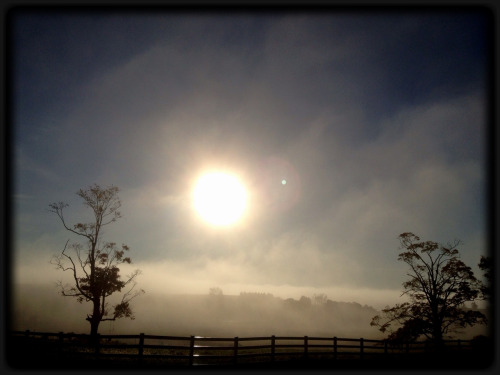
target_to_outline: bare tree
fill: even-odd
[[[420,238],[412,233],[403,233],[399,237],[403,251],[398,258],[409,266],[408,280],[403,283],[404,290],[402,295],[407,295],[410,301],[382,310],[384,319],[378,315],[372,318],[371,326],[379,326],[380,331],[384,332],[393,325],[400,327],[388,337],[394,339],[415,340],[422,335],[432,340],[438,344],[442,343],[444,335],[455,332],[467,326],[486,323],[486,317],[481,312],[470,309],[464,309],[466,302],[473,302],[481,297],[481,284],[474,275],[470,267],[466,266],[460,259],[458,249],[459,241],[449,245],[443,246],[431,241],[420,241]]]
[[[69,205],[63,202],[49,204],[50,210],[58,216],[66,230],[79,237],[83,242],[66,243],[62,252],[53,258],[51,262],[57,269],[70,272],[73,278],[73,285],[63,285],[62,280],[58,285],[63,296],[74,297],[80,302],[92,302],[92,313],[87,315],[86,320],[89,321],[91,327],[90,332],[91,338],[96,338],[100,322],[114,320],[124,317],[134,319],[130,304],[131,300],[145,291],[136,289],[136,278],[141,272],[136,269],[132,274],[127,276],[122,281],[118,266],[125,263],[130,264],[132,260],[124,254],[130,250],[125,244],[120,248],[113,242],[102,242],[103,227],[117,221],[121,216],[120,212],[121,202],[118,196],[119,189],[114,186],[103,188],[96,184],[84,189],[80,189],[76,194],[83,199],[83,205],[92,210],[93,220],[88,223],[78,223],[71,226],[67,224],[63,215],[63,210]],[[111,314],[108,309],[108,297],[117,292],[122,292],[121,301],[114,305]],[[69,249],[73,249],[72,254],[68,254]]]

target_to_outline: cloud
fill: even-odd
[[[130,273],[134,268],[143,271],[138,279],[138,287],[143,288],[147,294],[208,294],[210,287],[220,287],[226,295],[237,295],[244,292],[270,293],[283,299],[290,298],[299,299],[302,295],[311,297],[315,294],[326,293],[331,300],[368,304],[377,308],[381,308],[388,304],[393,304],[400,297],[400,291],[396,288],[392,289],[353,287],[340,283],[319,286],[296,283],[290,284],[286,282],[279,283],[262,281],[255,277],[255,273],[246,266],[233,261],[219,260],[209,260],[205,262],[191,261],[138,262],[123,268],[122,274]],[[270,267],[262,272],[271,271]],[[273,272],[281,272],[279,268]]]
[[[73,193],[93,182],[121,187],[123,219],[106,228],[104,239],[129,244],[134,265],[144,270],[141,280],[147,290],[206,293],[209,287],[219,286],[228,294],[248,290],[268,292],[285,297],[324,292],[330,296],[372,304],[396,298],[406,270],[397,261],[399,234],[409,230],[433,241],[464,240],[464,257],[472,264],[486,251],[484,210],[486,98],[479,87],[476,63],[450,59],[460,66],[449,76],[450,58],[464,53],[448,49],[449,32],[421,34],[430,23],[413,18],[330,17],[308,16],[238,18],[182,17],[155,24],[149,19],[153,33],[121,39],[112,45],[85,43],[87,56],[98,56],[107,46],[120,57],[86,69],[78,80],[64,76],[66,100],[53,93],[55,104],[26,118],[37,118],[41,132],[23,123],[24,135],[20,138],[16,163],[19,194],[34,197],[19,202],[19,241],[14,252],[20,256],[19,277],[41,281],[53,276],[30,262],[33,254],[46,259],[50,250],[62,247],[66,237],[55,217],[51,221],[37,211],[53,201],[70,201],[69,219],[79,222],[85,217]],[[189,195],[197,177],[209,168],[224,168],[237,174],[247,186],[253,202],[246,218],[230,230],[217,230],[203,223],[193,210]],[[468,66],[474,72],[452,85],[449,80]],[[107,40],[113,40],[111,29],[96,25],[96,34],[102,27]],[[44,65],[61,56],[61,52],[44,60]],[[285,174],[288,186],[279,184]],[[72,59],[58,61],[60,67]]]
[[[38,178],[46,180],[54,180],[58,179],[58,175],[49,167],[45,165],[41,162],[30,156],[20,147],[15,154],[15,174],[19,177],[26,173],[34,174]]]
[[[33,195],[21,194],[15,194],[11,197],[14,198],[16,200],[22,200],[20,201],[33,199]]]

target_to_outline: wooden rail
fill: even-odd
[[[321,337],[297,336],[234,337],[230,338],[190,336],[165,336],[141,334],[137,335],[98,335],[96,342],[91,343],[90,336],[85,334],[35,332],[29,331],[10,331],[10,337],[24,347],[36,347],[48,350],[58,358],[96,358],[103,360],[116,358],[140,363],[149,362],[186,365],[217,364],[236,364],[254,362],[271,362],[294,358],[346,359],[351,358],[363,359],[394,355],[399,356],[432,351],[432,345],[428,342],[407,342],[396,345],[386,340],[379,340],[359,338]],[[466,350],[472,347],[472,340],[445,340],[445,349],[450,350]]]

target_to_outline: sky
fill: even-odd
[[[133,264],[122,270],[124,274],[138,268],[143,272],[136,281],[148,293],[208,294],[210,287],[219,287],[226,294],[259,292],[292,299],[324,292],[330,300],[365,303],[378,309],[399,301],[407,269],[398,259],[400,234],[407,231],[443,244],[460,238],[462,259],[479,275],[478,261],[489,252],[487,212],[489,103],[490,21],[488,13],[476,9],[398,10],[329,9],[323,12],[293,11],[179,12],[166,9],[158,12],[92,11],[12,11],[9,15],[11,97],[13,242],[12,247],[13,284],[53,284],[65,275],[50,264],[51,257],[61,252],[67,239],[76,240],[47,208],[50,203],[62,201],[69,203],[64,215],[70,224],[90,219],[76,192],[93,184],[119,187],[123,218],[105,229],[103,240],[128,244]],[[198,178],[208,171],[222,171],[238,177],[247,192],[247,207],[238,223],[223,228],[210,225],[193,208],[192,192]]]

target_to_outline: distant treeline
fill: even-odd
[[[104,322],[100,328],[100,334],[135,334],[139,332],[149,332],[161,335],[191,336],[190,335],[233,337],[238,336],[290,336],[361,337],[379,339],[385,337],[377,328],[369,326],[373,316],[379,313],[375,308],[355,302],[342,302],[331,300],[324,294],[317,294],[310,296],[302,296],[298,299],[274,297],[271,293],[242,291],[239,295],[225,295],[221,288],[210,288],[205,295],[160,294],[146,293],[134,305],[136,320],[119,320],[115,322]],[[12,330],[58,331],[87,333],[89,328],[85,319],[89,306],[58,295],[55,288],[32,285],[22,287],[17,293]],[[483,333],[485,327],[479,326],[455,338],[468,339]]]

